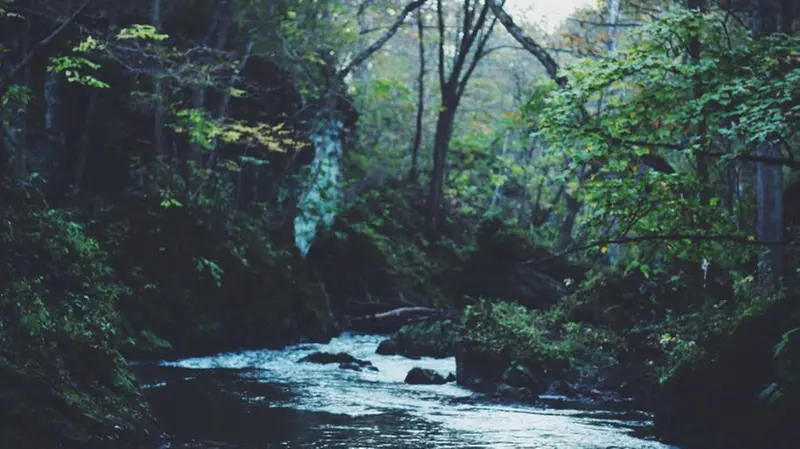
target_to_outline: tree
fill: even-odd
[[[447,155],[453,131],[457,110],[470,78],[481,60],[487,53],[486,45],[492,33],[496,20],[492,19],[488,22],[489,3],[478,0],[465,0],[459,11],[459,22],[460,26],[452,52],[452,65],[448,74],[446,49],[447,41],[443,0],[437,0],[437,27],[439,35],[438,52],[438,73],[441,98],[434,139],[433,166],[429,188],[427,226],[429,235],[433,237],[438,235],[442,217],[442,207],[444,183],[446,174]]]
[[[417,29],[417,33],[419,41],[419,74],[417,80],[417,109],[415,125],[415,132],[411,149],[411,165],[408,177],[410,181],[416,182],[418,178],[418,159],[422,138],[423,128],[425,80],[426,69],[425,64],[424,22],[421,10],[418,9],[416,15]]]
[[[391,39],[404,22],[409,14],[423,5],[428,0],[416,0],[407,4],[383,35],[358,53],[341,69],[337,68],[335,53],[330,49],[323,52],[321,56],[325,77],[323,87],[319,95],[319,105],[312,124],[310,138],[315,150],[315,154],[309,186],[299,202],[298,207],[300,214],[294,219],[295,237],[296,243],[302,255],[307,255],[320,223],[331,225],[336,215],[336,208],[341,199],[340,186],[340,166],[342,154],[342,141],[343,122],[337,107],[338,103],[345,95],[345,79],[354,69],[365,62]]]
[[[758,238],[762,240],[783,240],[783,174],[781,165],[771,165],[758,161],[756,178],[757,188],[757,230]],[[784,274],[783,251],[779,247],[768,249],[765,255],[760,261],[763,286],[771,291],[777,288]],[[778,31],[777,15],[770,0],[752,0],[752,28],[757,35],[764,36]],[[781,144],[778,135],[773,132],[768,134],[757,143],[756,155],[759,157],[777,159],[782,158]]]

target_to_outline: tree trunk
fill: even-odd
[[[79,193],[84,174],[89,152],[90,146],[91,126],[93,122],[93,118],[97,100],[97,89],[91,89],[90,96],[85,118],[84,127],[79,146],[79,151],[75,167],[75,171],[73,185],[73,194]]]
[[[709,177],[709,170],[707,160],[705,156],[698,151],[695,156],[696,169],[700,185],[699,194],[699,201],[702,206],[708,206],[710,200]],[[688,52],[693,64],[699,64],[701,59],[702,44],[698,35],[695,34],[690,37]],[[700,149],[704,151],[708,143],[706,136],[707,125],[704,118],[702,117],[698,126],[697,134],[700,138]],[[701,77],[695,74],[693,86],[693,94],[695,99],[698,100],[702,97],[704,90]],[[704,12],[706,8],[705,0],[688,0],[687,5],[689,9]],[[700,224],[702,228],[708,228],[709,224],[704,221]]]
[[[757,235],[759,240],[779,241],[783,239],[783,174],[781,166],[757,163],[756,170],[757,198]],[[779,288],[784,273],[783,260],[783,248],[776,246],[766,250],[759,261],[760,269],[760,283],[768,293]],[[777,31],[777,18],[770,0],[751,0],[752,12],[752,28],[757,35],[766,35]],[[777,136],[769,135],[757,145],[757,155],[763,157],[778,158],[782,157],[780,142]]]
[[[314,150],[314,158],[310,167],[310,181],[297,206],[299,212],[294,221],[295,244],[303,258],[307,255],[316,236],[319,227],[332,225],[342,198],[341,185],[342,134],[343,128],[342,122],[335,108],[336,97],[331,94],[324,103],[314,122],[310,137]]]
[[[490,215],[498,200],[499,200],[500,192],[502,186],[503,185],[499,184],[495,186],[491,200],[488,208],[486,214]],[[501,159],[505,156],[507,149],[508,138],[508,134],[504,133],[502,141],[501,153],[500,154]]]
[[[19,120],[19,129],[17,143],[15,150],[16,155],[15,174],[15,179],[25,180],[28,176],[28,157],[29,149],[28,132],[29,110],[29,106],[26,102],[21,108]],[[26,24],[26,29],[22,39],[22,54],[28,54],[30,51],[30,40],[31,26],[29,20]],[[22,74],[21,85],[30,86],[30,65],[27,65]]]
[[[568,249],[568,247],[573,243],[572,234],[575,222],[582,205],[582,202],[578,200],[571,194],[565,193],[566,205],[566,215],[560,229],[559,236],[559,250],[563,251]]]
[[[439,235],[442,216],[442,207],[444,182],[446,175],[446,161],[455,118],[455,105],[449,103],[455,95],[454,93],[447,93],[443,102],[442,109],[438,116],[436,128],[433,159],[433,169],[431,175],[428,203],[428,221],[427,225],[429,234],[432,238]]]
[[[420,67],[417,81],[418,99],[414,138],[411,151],[411,166],[408,177],[411,182],[416,182],[418,179],[418,155],[421,144],[423,123],[424,107],[424,92],[425,64],[424,27],[422,12],[418,9],[416,13],[417,17],[417,26],[419,42],[419,59]]]
[[[153,147],[155,155],[161,155],[163,152],[163,141],[164,115],[165,111],[163,102],[164,96],[163,84],[160,72],[157,71],[153,81],[154,85],[153,89],[154,101],[154,113],[153,124],[154,128],[153,141]],[[162,31],[162,5],[161,0],[152,0],[151,9],[151,25],[155,27],[157,31]]]
[[[494,19],[484,30],[489,10],[489,3],[484,3],[479,12],[475,10],[471,1],[466,1],[462,10],[463,27],[458,34],[458,43],[453,58],[453,64],[448,76],[445,72],[445,27],[443,1],[437,0],[437,26],[439,35],[438,56],[438,71],[441,94],[441,103],[434,140],[434,166],[432,171],[428,201],[427,231],[430,239],[436,238],[440,232],[444,182],[446,175],[446,163],[450,139],[452,135],[457,108],[470,78],[481,59],[485,54],[485,47],[495,23]],[[471,59],[467,58],[473,48],[475,49]]]
[[[788,35],[792,35],[793,33],[795,13],[797,7],[796,4],[796,0],[782,0],[781,5],[781,31]]]
[[[606,42],[607,48],[611,57],[616,57],[617,51],[617,42],[616,35],[617,25],[620,14],[620,0],[609,0],[608,7],[608,38]]]
[[[783,240],[783,179],[781,167],[758,163],[757,170],[758,219],[757,232],[759,240],[779,241]],[[768,248],[767,253],[761,261],[761,269],[765,276],[765,285],[776,286],[784,275],[783,262],[783,250],[779,247]],[[761,156],[776,158],[781,157],[780,144],[777,140],[769,137],[759,144],[757,154]]]
[[[231,20],[228,20],[227,11],[230,0],[217,0],[212,19],[207,32],[202,41],[202,45],[206,47],[210,46],[214,49],[222,49],[226,42]],[[194,91],[192,98],[192,108],[199,110],[205,110],[206,96],[206,91],[208,80],[203,80],[200,85]],[[190,156],[186,162],[193,160],[197,168],[202,167],[204,150],[198,145],[192,143]],[[216,39],[212,45],[212,37],[216,35]]]

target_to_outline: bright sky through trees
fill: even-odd
[[[551,31],[570,15],[576,8],[588,6],[596,6],[598,0],[507,0],[506,3],[509,12],[524,13],[529,20],[541,24],[546,30]]]

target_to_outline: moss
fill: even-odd
[[[517,387],[529,387],[534,391],[542,392],[551,381],[565,380],[587,384],[600,382],[609,370],[617,365],[617,351],[622,345],[618,337],[602,328],[575,322],[564,322],[562,310],[557,307],[544,311],[530,310],[518,304],[483,300],[465,310],[465,328],[464,337],[460,344],[458,360],[464,367],[464,376],[458,381],[468,385],[474,381],[468,377],[478,377],[482,383],[496,384],[505,380],[506,373],[518,371],[526,373],[527,384]]]
[[[430,357],[441,358],[454,356],[458,339],[462,328],[460,324],[449,320],[418,323],[402,327],[392,338],[396,348],[396,353],[408,357]]]

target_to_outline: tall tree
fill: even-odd
[[[699,195],[700,204],[706,207],[709,203],[710,199],[709,173],[708,162],[703,153],[709,142],[705,139],[707,127],[705,118],[701,117],[698,125],[697,134],[702,140],[696,143],[700,150],[695,152],[695,157],[696,169],[700,184]],[[701,59],[702,44],[698,33],[694,33],[690,38],[688,52],[693,64],[699,64]],[[695,100],[700,100],[704,92],[701,74],[694,75],[694,96]],[[687,0],[687,6],[689,9],[700,13],[706,10],[705,0]],[[704,228],[709,224],[703,223]]]
[[[757,162],[756,167],[757,201],[757,233],[759,240],[774,241],[783,240],[783,175],[782,166],[763,162]],[[781,247],[771,247],[765,251],[764,256],[760,261],[761,284],[768,290],[773,290],[777,288],[784,274],[783,263],[783,251]],[[778,31],[777,13],[771,0],[751,0],[751,18],[753,31],[759,35],[767,35]],[[757,157],[778,159],[782,157],[780,137],[774,134],[769,134],[757,144],[756,153]]]
[[[424,85],[426,70],[425,59],[424,22],[421,9],[417,9],[416,16],[417,31],[419,43],[419,62],[420,66],[417,81],[417,109],[415,125],[415,132],[411,150],[411,165],[408,176],[410,181],[416,182],[418,178],[418,157],[421,144],[423,127],[424,105]]]
[[[156,72],[153,79],[154,87],[153,92],[155,107],[154,106],[153,129],[153,148],[156,155],[162,154],[163,150],[163,144],[164,116],[165,112],[164,101],[164,87],[160,72]],[[158,31],[162,31],[162,0],[152,0],[151,9],[151,25]]]
[[[309,186],[298,203],[299,214],[294,221],[296,245],[303,256],[307,254],[321,222],[329,226],[335,218],[337,204],[341,195],[339,182],[342,151],[342,142],[343,120],[337,106],[342,98],[346,97],[344,86],[346,77],[357,67],[364,63],[385,45],[396,33],[406,20],[407,16],[423,5],[428,0],[415,0],[406,5],[395,20],[381,36],[354,56],[343,68],[338,69],[335,53],[329,49],[320,52],[325,74],[317,112],[313,120],[310,138],[315,152]]]
[[[441,221],[443,194],[447,157],[458,107],[467,85],[478,64],[487,53],[486,46],[496,22],[496,18],[489,21],[489,4],[480,0],[465,0],[459,12],[459,28],[453,48],[452,67],[447,71],[446,51],[447,41],[443,0],[437,0],[437,26],[439,35],[438,52],[438,71],[441,99],[434,139],[433,167],[429,189],[427,225],[429,234],[434,237],[439,233]]]

